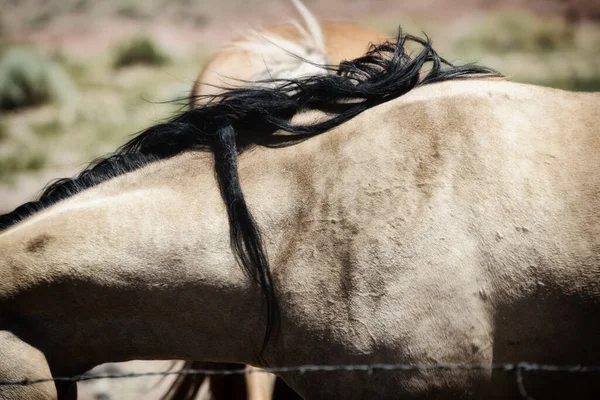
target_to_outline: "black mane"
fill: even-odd
[[[258,282],[266,301],[267,325],[263,349],[278,321],[277,303],[268,263],[258,227],[245,203],[237,172],[237,155],[249,147],[255,145],[278,147],[291,145],[323,133],[372,107],[403,95],[416,87],[436,82],[458,79],[502,76],[491,69],[472,65],[457,66],[439,57],[429,40],[403,34],[400,30],[396,41],[372,46],[364,56],[351,61],[345,61],[335,68],[327,67],[335,73],[290,80],[272,80],[267,83],[278,84],[276,88],[251,87],[232,89],[210,97],[205,105],[183,112],[167,122],[151,127],[118,149],[115,153],[93,163],[76,177],[58,180],[46,188],[37,201],[27,203],[0,217],[0,232],[37,212],[73,195],[119,175],[132,171],[157,160],[165,159],[190,150],[210,151],[214,153],[216,171],[223,199],[228,211],[232,249],[246,272]],[[305,125],[293,125],[290,120],[294,115],[307,110],[321,110],[329,113],[327,120]],[[414,56],[405,53],[406,42],[413,42],[422,46],[422,50]],[[425,63],[432,63],[429,72],[420,79],[420,74]],[[275,134],[280,129],[286,134]]]

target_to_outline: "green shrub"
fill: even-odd
[[[29,49],[17,47],[4,51],[0,57],[0,110],[7,110],[38,105],[51,101],[67,102],[73,95],[75,91],[73,84],[65,70],[59,65]]]
[[[161,65],[166,63],[169,61],[167,55],[162,52],[154,43],[152,40],[146,37],[135,37],[117,47],[114,62],[113,64],[115,68],[120,68],[136,64],[155,65]]]
[[[458,43],[459,48],[465,49],[474,48],[478,50],[484,50],[496,53],[523,52],[545,52],[565,49],[573,45],[575,40],[575,28],[563,20],[556,18],[547,18],[537,17],[522,11],[504,12],[491,15],[484,20],[478,28]]]

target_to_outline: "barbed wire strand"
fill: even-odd
[[[385,364],[381,363],[373,364],[323,365],[305,365],[276,367],[260,369],[252,368],[229,369],[225,370],[203,369],[190,369],[142,372],[100,374],[92,374],[34,379],[10,380],[0,380],[0,386],[26,386],[50,382],[78,382],[103,379],[116,379],[178,375],[198,375],[217,376],[236,375],[256,373],[298,373],[302,374],[320,372],[366,372],[370,374],[379,371],[390,371],[405,372],[447,370],[478,371],[476,370],[515,372],[519,392],[525,399],[532,400],[525,389],[523,382],[523,372],[588,373],[600,373],[600,366],[565,365],[542,364],[523,362],[518,363],[472,364],[437,363],[433,364]]]

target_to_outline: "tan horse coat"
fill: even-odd
[[[265,235],[282,314],[280,333],[268,348],[264,358],[273,366],[314,363],[541,362],[561,364],[600,364],[600,175],[599,94],[574,93],[501,81],[452,81],[420,87],[402,97],[376,107],[325,134],[283,149],[258,148],[239,157],[239,172],[247,200]],[[264,318],[260,291],[236,264],[230,249],[227,215],[214,178],[212,154],[189,152],[108,181],[57,204],[0,233],[0,379],[58,375],[80,373],[99,363],[135,359],[188,359],[252,364],[262,342]],[[513,377],[502,372],[418,372],[281,374],[287,383],[308,399],[355,398],[520,398]],[[536,398],[598,398],[600,387],[596,375],[525,374],[524,386]],[[57,396],[52,384],[0,388],[0,399],[52,399]]]

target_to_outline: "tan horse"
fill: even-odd
[[[272,26],[237,39],[222,49],[209,60],[196,80],[192,92],[192,98],[197,100],[191,104],[198,105],[202,100],[202,96],[209,96],[221,92],[223,87],[240,87],[259,81],[271,79],[291,79],[313,74],[324,74],[328,72],[324,65],[337,65],[344,60],[352,60],[365,54],[371,43],[380,43],[389,38],[385,33],[362,25],[350,22],[319,21],[297,0],[292,0],[302,17],[304,24],[294,23]]]
[[[411,60],[400,46],[382,47],[325,79],[310,77],[289,88],[235,91],[209,106],[187,111],[168,123],[148,129],[111,157],[76,178],[55,184],[37,201],[0,218],[0,352],[0,381],[78,374],[100,363],[136,359],[187,359],[278,366],[309,364],[406,363],[492,363],[525,361],[558,364],[600,364],[600,255],[599,94],[574,93],[492,79],[484,68],[440,66],[436,53],[427,45],[424,51]],[[279,375],[306,399],[410,398],[521,398],[512,375],[484,370],[422,370],[410,372],[335,372]],[[536,398],[599,398],[600,384],[593,374],[526,373],[523,385]],[[68,398],[76,393],[72,384],[48,384],[0,386],[2,400]],[[419,83],[419,67],[432,59],[432,71]],[[313,110],[292,119],[300,110]]]

